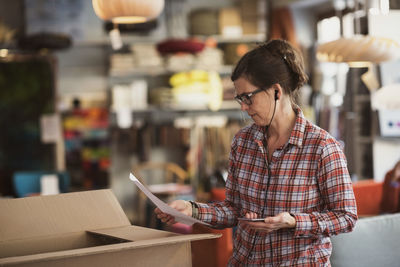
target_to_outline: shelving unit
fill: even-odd
[[[373,178],[373,142],[376,134],[377,124],[371,109],[371,96],[369,91],[361,80],[361,76],[367,69],[350,68],[348,75],[348,90],[345,97],[348,99],[345,105],[345,108],[347,112],[347,123],[346,127],[348,132],[346,136],[345,144],[345,149],[349,166],[349,171],[353,174],[353,178],[360,180]]]
[[[169,121],[181,116],[189,117],[217,115],[222,115],[226,116],[230,119],[242,121],[246,119],[246,114],[240,111],[240,106],[234,101],[228,101],[224,100],[221,107],[218,111],[212,111],[206,108],[188,108],[185,104],[185,107],[168,108],[150,107],[144,110],[133,110],[132,115],[135,120],[142,120],[144,119],[150,123],[157,123]],[[137,67],[133,66],[125,69],[116,69],[110,68],[108,72],[108,84],[109,88],[118,85],[130,85],[132,81],[141,79],[147,81],[148,85],[148,92],[151,92],[154,88],[163,87],[169,87],[168,79],[177,72],[189,72],[197,69],[201,70],[201,68],[192,67],[188,67],[177,70],[171,69],[163,64],[159,66],[149,67]],[[221,35],[208,35],[210,36],[199,35],[191,36],[196,39],[204,41],[209,38],[213,39],[218,43],[217,47],[230,43],[234,44],[239,43],[258,43],[264,41],[266,37],[265,34],[254,34],[250,35],[244,35],[238,38],[228,37]],[[205,71],[216,71],[222,78],[230,75],[235,65],[221,65],[208,68]],[[150,38],[146,41],[143,39],[137,43],[141,45],[147,44],[154,45],[161,40]],[[112,116],[115,123],[115,112]]]
[[[224,101],[220,110],[216,111],[212,111],[208,109],[196,109],[178,108],[170,109],[154,107],[150,107],[144,110],[132,110],[133,121],[144,121],[147,123],[158,125],[156,124],[172,123],[175,119],[180,118],[195,118],[203,116],[206,117],[210,117],[223,116],[230,120],[245,121],[249,119],[248,115],[244,112],[241,111],[238,105],[235,101]],[[116,125],[116,113],[112,111],[111,116],[111,125]]]
[[[237,43],[241,42],[248,43],[256,43],[265,41],[266,37],[265,34],[247,34],[239,37],[230,37],[222,35],[211,35],[207,36],[201,35],[194,35],[193,38],[196,38],[201,40],[205,40],[209,38],[213,39],[218,43]]]
[[[132,126],[127,128],[117,128],[117,112],[110,110],[110,119],[112,143],[112,169],[113,189],[120,195],[130,200],[134,194],[125,180],[127,170],[132,168],[134,164],[143,161],[173,161],[185,169],[190,173],[191,182],[197,192],[203,185],[203,180],[209,178],[210,172],[226,166],[220,162],[228,158],[232,133],[236,133],[242,124],[248,123],[247,113],[241,111],[239,105],[233,100],[226,101],[233,91],[228,91],[220,108],[216,111],[212,111],[207,106],[194,108],[184,103],[186,107],[176,107],[168,102],[169,93],[166,93],[168,109],[150,104],[143,110],[132,110],[130,113],[132,117]],[[190,10],[200,9],[201,6],[210,6],[216,9],[233,6],[237,6],[237,1],[233,1],[231,6],[228,1],[224,6],[213,2],[209,5],[196,1],[194,6],[183,9],[179,1],[166,7],[163,19],[167,19],[165,31],[156,37],[152,34],[145,36],[130,36],[126,34],[121,35],[124,44],[136,52],[140,46],[148,44],[153,45],[169,39],[193,39],[204,41],[211,39],[217,44],[217,48],[224,49],[228,52],[235,51],[234,46],[244,43],[251,45],[266,41],[266,34],[256,34],[244,35],[237,38],[220,35],[193,35],[187,32],[182,35],[180,29],[175,30],[173,22],[169,24],[168,20],[183,21],[189,25]],[[149,98],[160,89],[170,88],[169,80],[178,70],[167,68],[169,58],[164,58],[163,63],[156,67],[142,68],[137,66],[141,64],[133,61],[131,67],[114,70],[108,69],[107,84],[109,89],[118,85],[126,88],[132,86],[132,82],[139,80],[146,80]],[[205,67],[205,71],[215,70],[222,78],[229,78],[234,66],[235,55],[220,66],[213,68]],[[225,117],[228,122],[224,127],[199,126],[198,121],[204,121],[203,117],[213,119],[219,117]],[[175,127],[174,123],[178,119],[187,119],[194,127]],[[188,72],[199,69],[195,67],[184,68],[178,64],[179,71]],[[243,0],[244,6],[249,7],[249,2]],[[159,103],[163,107],[165,102],[153,101]],[[127,66],[131,63],[128,59]],[[118,56],[113,59],[119,60]],[[173,67],[177,65],[169,64]],[[197,65],[190,63],[191,66]]]
[[[161,67],[141,68],[131,69],[124,71],[120,71],[110,70],[109,76],[109,80],[112,85],[116,83],[134,78],[143,77],[154,77],[162,75],[171,75],[177,72],[176,70],[171,70],[165,67]],[[233,65],[224,65],[212,70],[217,72],[222,75],[229,75],[233,69]],[[183,69],[179,71],[190,71],[194,69]]]
[[[389,151],[398,149],[400,142],[400,137],[386,137],[381,135],[379,127],[379,121],[377,112],[371,109],[371,94],[361,79],[361,75],[368,70],[365,68],[353,68],[349,70],[348,78],[349,82],[348,86],[348,94],[344,97],[348,99],[346,106],[348,122],[346,128],[351,129],[347,135],[345,148],[350,172],[355,175],[358,180],[370,179],[373,178],[377,181],[382,181],[384,177],[384,173],[383,168],[389,170],[392,166],[392,162],[384,164],[389,158],[395,160],[399,156],[394,153],[386,155],[379,146],[386,146]],[[387,159],[383,161],[382,157]]]

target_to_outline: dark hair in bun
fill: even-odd
[[[258,87],[266,89],[278,82],[284,90],[285,93],[289,95],[294,104],[298,89],[307,82],[308,78],[304,70],[304,63],[301,54],[286,41],[277,39],[275,40],[271,40],[246,53],[238,62],[231,76],[231,80],[234,81],[244,76],[247,79],[253,84]]]

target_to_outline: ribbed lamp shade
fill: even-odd
[[[92,0],[93,7],[97,16],[104,20],[110,20],[116,23],[140,23],[156,18],[161,12],[164,6],[164,0]]]
[[[343,62],[348,63],[352,67],[363,67],[367,63],[378,63],[397,59],[400,55],[400,45],[392,39],[367,36],[355,36],[351,38],[341,38],[337,40],[322,44],[317,49],[317,59],[321,61],[334,62]]]

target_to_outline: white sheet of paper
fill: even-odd
[[[41,134],[41,139],[43,143],[48,144],[53,143],[57,143],[58,140],[62,139],[62,134],[61,129],[62,129],[60,116],[57,114],[46,114],[41,116],[40,120]]]
[[[192,217],[190,217],[180,212],[173,208],[172,208],[149,191],[131,172],[129,177],[149,199],[163,212],[168,214],[172,216],[174,216],[176,222],[179,222],[188,225],[192,225],[195,223],[199,223],[204,225],[211,226],[207,223],[205,223]]]

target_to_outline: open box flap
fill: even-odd
[[[129,226],[130,222],[111,190],[99,190],[44,196],[31,197],[16,199],[4,199],[0,200],[0,243],[24,239],[42,238],[46,236],[54,236],[82,231],[116,227]]]
[[[141,246],[148,244],[158,244],[174,243],[179,242],[200,240],[207,239],[219,238],[222,234],[188,234],[184,235],[142,227],[136,226],[126,226],[124,227],[112,228],[89,231],[89,233],[107,236],[129,241],[134,241],[136,245]]]
[[[125,226],[127,227],[122,227],[89,231],[88,232],[95,235],[115,237],[122,240],[132,241],[134,242],[130,242],[94,247],[84,248],[53,252],[42,253],[31,255],[16,257],[11,257],[0,259],[0,265],[7,264],[13,264],[30,263],[47,260],[46,261],[61,259],[64,258],[84,256],[117,251],[151,247],[164,246],[170,244],[208,239],[219,238],[222,234],[194,234],[184,235],[141,227],[135,226]]]

